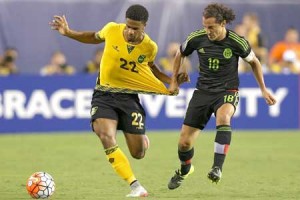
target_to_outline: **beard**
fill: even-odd
[[[135,42],[136,40],[135,36],[133,35],[128,35],[127,38],[128,42]]]
[[[209,40],[213,41],[216,40],[216,35],[214,34],[210,34],[212,35],[208,35]]]

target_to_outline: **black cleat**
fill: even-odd
[[[168,188],[171,190],[178,188],[181,184],[183,180],[185,180],[188,176],[194,172],[194,167],[192,164],[191,167],[188,173],[184,175],[181,175],[180,170],[175,171],[175,174],[171,179],[168,184]]]
[[[222,174],[221,169],[217,166],[216,166],[212,168],[210,172],[209,172],[207,176],[209,180],[210,179],[212,182],[213,183],[217,183],[221,180]]]

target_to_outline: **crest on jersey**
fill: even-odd
[[[129,55],[135,47],[136,46],[127,45],[127,48]]]
[[[223,52],[223,55],[226,59],[230,59],[232,56],[232,50],[230,48],[226,48]]]
[[[138,58],[138,62],[141,63],[143,62],[146,57],[145,55],[140,55]]]
[[[93,107],[91,110],[91,113],[90,113],[92,117],[97,111],[98,110],[98,106],[95,106],[97,107]]]

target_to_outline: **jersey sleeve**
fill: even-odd
[[[194,48],[192,46],[192,38],[191,40],[188,36],[185,41],[181,44],[180,49],[181,54],[185,56],[188,56],[192,54],[194,50]]]
[[[244,39],[244,41],[245,41],[247,45],[243,46],[242,47],[240,53],[241,51],[240,57],[245,58],[252,52],[251,47],[248,41]]]
[[[152,54],[149,59],[149,62],[154,62],[155,59],[158,51],[158,47],[156,43],[152,41],[153,51],[152,49]]]
[[[187,56],[188,56],[193,53],[193,51],[197,49],[197,46],[199,42],[199,38],[203,35],[206,35],[206,31],[203,29],[199,30],[197,30],[189,34],[185,41],[184,42],[180,47],[180,52],[181,50],[182,55]]]
[[[112,27],[116,25],[116,23],[112,22],[107,23],[101,30],[100,30],[96,33],[96,37],[102,40],[105,40],[106,36],[108,35],[109,31]]]
[[[229,39],[230,37],[235,44],[236,49],[237,47],[237,51],[236,51],[239,57],[240,56],[241,58],[245,58],[252,52],[251,47],[249,43],[245,38],[238,35],[235,32],[231,31],[229,33]]]

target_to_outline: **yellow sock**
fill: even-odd
[[[136,179],[133,173],[129,162],[126,156],[117,145],[115,146],[104,150],[107,156],[108,161],[110,162],[116,173],[130,184],[134,181],[136,180]]]

